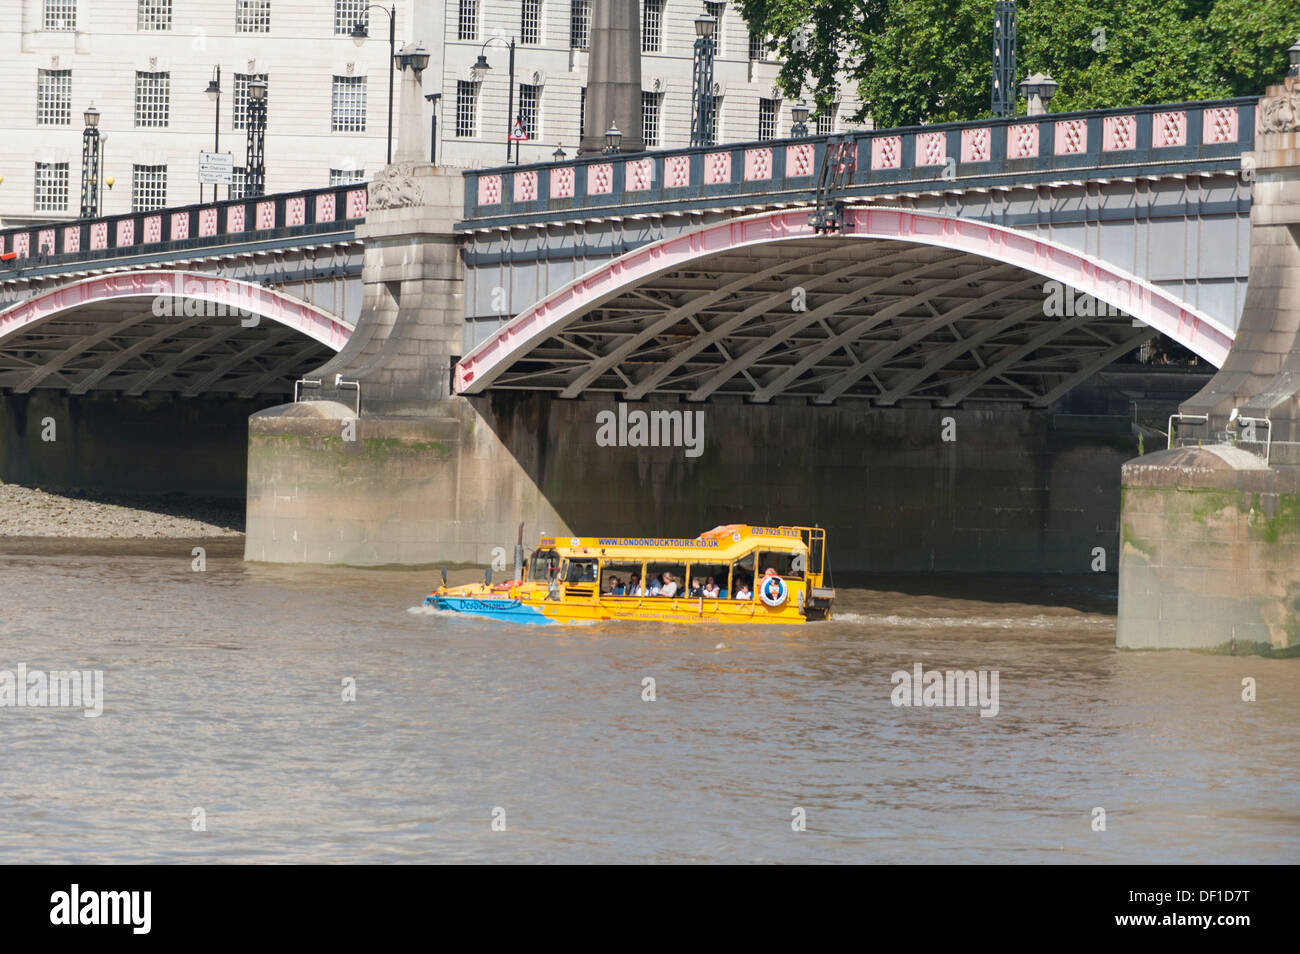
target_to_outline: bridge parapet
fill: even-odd
[[[90,219],[27,226],[0,231],[0,279],[32,267],[97,264],[118,258],[250,242],[350,231],[367,216],[367,185],[347,185]]]
[[[742,143],[570,160],[465,172],[465,228],[589,217],[593,213],[659,212],[762,202],[809,202],[815,197],[819,169],[829,141],[852,138],[856,165],[847,196],[1136,175],[1160,175],[1236,168],[1254,141],[1256,98],[1240,98],[861,131],[833,136]]]

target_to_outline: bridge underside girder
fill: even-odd
[[[54,388],[78,394],[94,390],[116,391],[136,395],[149,391],[177,392],[187,396],[218,392],[247,397],[290,394],[295,380],[326,361],[334,353],[330,348],[275,321],[210,309],[203,314],[156,317],[147,298],[94,303],[59,314],[0,339],[0,389],[22,394],[37,388]]]
[[[862,240],[834,243],[812,238],[722,251],[636,283],[559,327],[493,376],[488,388],[556,391],[568,398],[587,392],[617,393],[634,400],[653,394],[673,394],[695,401],[725,394],[763,403],[782,396],[826,404],[841,398],[864,398],[882,406],[916,398],[942,406],[981,400],[1042,407],[1155,334],[1125,314],[1089,299],[1085,315],[1049,316],[1043,276],[1014,265],[942,247],[894,241]]]

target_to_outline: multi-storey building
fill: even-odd
[[[8,92],[0,121],[0,221],[9,222],[77,217],[80,203],[83,114],[92,103],[99,111],[103,146],[104,214],[198,202],[215,191],[198,183],[199,152],[216,150],[233,154],[235,183],[217,188],[220,197],[238,196],[243,186],[249,83],[267,82],[266,191],[288,191],[368,178],[385,163],[389,75],[388,10],[361,0],[12,0],[18,9],[0,25],[0,81]],[[520,162],[548,160],[560,144],[572,156],[583,130],[592,0],[388,0],[396,17],[396,45],[423,43],[432,58],[421,79],[425,95],[420,140],[428,157],[436,116],[439,163],[466,168],[505,162],[510,91],[508,41],[515,40],[514,111],[530,136],[518,149]],[[643,125],[649,147],[686,146],[690,138],[694,21],[705,6],[721,21],[715,61],[716,141],[744,141],[789,135],[791,107],[774,88],[778,67],[759,37],[751,37],[739,12],[726,4],[693,0],[642,0]],[[836,114],[813,118],[814,132],[837,131],[858,106],[847,97]],[[482,53],[493,68],[480,81],[471,68]],[[368,24],[369,39],[358,45],[351,35],[358,20]],[[221,96],[216,102],[206,92],[219,67]],[[395,137],[401,110],[394,104]]]

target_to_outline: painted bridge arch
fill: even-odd
[[[844,208],[840,233],[816,235],[805,206],[724,221],[638,248],[580,277],[516,316],[463,358],[456,367],[457,393],[473,394],[492,389],[552,390],[570,399],[586,392],[620,393],[631,401],[653,394],[677,394],[694,401],[729,394],[760,402],[790,395],[825,404],[843,397],[867,398],[883,406],[918,397],[947,407],[982,398],[1043,407],[1159,331],[1217,367],[1223,363],[1234,335],[1226,325],[1156,286],[1113,265],[1037,235],[979,221],[891,207],[863,206]]]
[[[283,391],[287,382],[321,363],[347,343],[354,329],[350,322],[275,288],[196,271],[153,270],[113,273],[90,277],[37,294],[0,312],[0,387],[22,394],[38,387],[59,388],[77,394],[106,389],[141,395],[146,390],[178,391],[189,396],[210,391],[234,391],[244,396]]]

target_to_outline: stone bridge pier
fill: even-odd
[[[1175,424],[1178,447],[1130,461],[1123,470],[1118,646],[1129,648],[1191,648],[1284,655],[1300,655],[1300,241],[1300,77],[1291,75],[1283,85],[1269,87],[1260,104],[1255,150],[1243,156],[1243,169],[1254,176],[1249,283],[1236,339],[1220,371],[1201,392],[1181,406],[1182,419]]]

